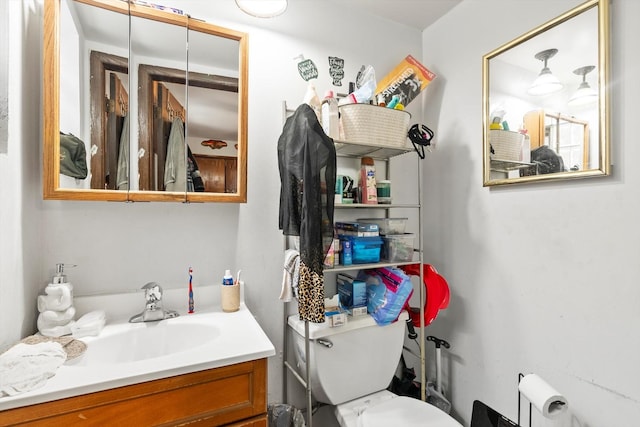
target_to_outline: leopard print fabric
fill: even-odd
[[[301,260],[298,287],[298,309],[300,320],[304,321],[307,320],[314,323],[321,323],[325,322],[324,289],[324,279],[323,275],[314,272]]]

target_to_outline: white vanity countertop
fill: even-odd
[[[180,317],[154,322],[130,324],[125,320],[109,321],[110,317],[107,313],[107,324],[98,337],[81,338],[88,346],[87,353],[76,360],[69,361],[60,367],[55,375],[40,388],[14,396],[0,398],[0,411],[133,384],[255,360],[275,355],[274,347],[247,307],[241,302],[240,310],[232,313],[224,313],[219,306],[188,315],[185,310],[178,310]],[[118,334],[130,327],[145,328],[159,327],[162,322],[172,325],[182,325],[180,330],[189,330],[189,325],[196,325],[193,329],[198,331],[209,330],[207,325],[214,325],[212,337],[203,336],[193,348],[171,348],[170,353],[166,355],[121,363],[99,363],[93,366],[87,361],[83,362],[82,358],[88,355],[92,340],[106,339]],[[126,345],[114,352],[127,352]]]

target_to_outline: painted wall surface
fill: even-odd
[[[40,54],[41,38],[41,10],[34,1],[10,1],[6,3],[9,44],[8,55],[0,60],[7,63],[8,77],[8,120],[7,124],[8,138],[7,150],[0,153],[0,352],[22,337],[31,334],[35,327],[36,297],[43,279],[40,273],[40,264],[42,236],[41,229],[41,199],[40,122],[41,112],[39,83],[42,79]]]
[[[429,333],[447,339],[453,347],[444,355],[446,393],[452,397],[455,414],[468,425],[473,399],[480,399],[514,420],[517,416],[517,373],[537,373],[567,397],[571,411],[556,421],[545,420],[533,409],[533,426],[636,426],[640,417],[640,369],[637,356],[640,351],[640,278],[637,219],[640,213],[640,170],[635,166],[640,152],[635,136],[636,113],[638,108],[640,56],[632,41],[640,37],[637,19],[640,14],[640,3],[633,0],[611,1],[612,81],[611,89],[612,111],[613,174],[609,177],[571,182],[540,184],[488,189],[482,187],[482,56],[582,1],[480,1],[466,0],[423,32],[423,61],[433,65],[439,76],[425,102],[425,122],[436,124],[437,148],[428,158],[425,169],[425,199],[438,201],[427,205],[425,232],[426,256],[447,278],[452,289],[451,303],[430,328]]]
[[[277,227],[279,183],[275,146],[282,127],[282,100],[295,107],[301,101],[306,85],[297,74],[293,58],[300,54],[315,61],[320,70],[318,93],[330,88],[327,56],[345,58],[345,85],[363,64],[372,64],[381,75],[407,54],[413,54],[438,75],[424,98],[424,121],[436,128],[437,148],[425,161],[425,227],[426,257],[448,279],[453,292],[450,306],[426,332],[450,340],[453,349],[444,353],[445,383],[457,418],[468,426],[472,400],[480,399],[512,418],[516,417],[517,373],[536,372],[565,394],[571,403],[571,413],[557,422],[546,422],[534,412],[534,425],[591,426],[633,426],[640,413],[637,354],[640,350],[639,309],[638,227],[640,171],[633,167],[638,153],[634,129],[640,62],[634,44],[640,35],[634,17],[640,16],[640,4],[634,0],[614,0],[612,6],[613,53],[612,122],[614,173],[610,178],[491,189],[482,188],[481,113],[481,56],[580,1],[540,1],[466,0],[423,33],[367,17],[341,4],[339,8],[327,8],[327,1],[292,1],[286,16],[264,22],[245,17],[230,4],[193,0],[162,2],[214,23],[250,33],[249,148],[248,203],[240,205],[212,204],[168,204],[42,201],[41,192],[40,118],[41,42],[42,1],[10,1],[8,153],[0,153],[0,351],[35,330],[35,297],[43,290],[57,261],[79,265],[67,274],[79,294],[135,290],[151,279],[171,288],[184,285],[188,266],[193,266],[196,289],[201,285],[218,282],[226,268],[243,269],[247,303],[279,352],[269,363],[269,401],[281,400],[282,305],[278,300],[281,279],[283,239]],[[496,19],[496,11],[500,11],[500,25],[488,25]],[[412,105],[417,118],[420,107]]]
[[[10,140],[8,154],[0,154],[0,235],[0,350],[5,349],[21,337],[35,332],[36,298],[49,281],[56,263],[78,264],[66,273],[77,295],[139,290],[146,282],[156,281],[166,288],[187,286],[189,265],[193,267],[196,305],[206,303],[198,300],[198,286],[220,282],[225,269],[241,270],[246,286],[246,302],[277,349],[278,354],[269,360],[269,401],[281,402],[282,332],[283,306],[278,299],[282,280],[283,238],[278,226],[279,177],[276,150],[283,123],[283,100],[293,109],[302,102],[307,85],[298,74],[295,57],[301,54],[315,62],[320,72],[316,87],[321,97],[328,88],[344,93],[362,64],[371,64],[381,75],[389,71],[409,53],[419,58],[421,51],[420,32],[362,14],[345,6],[335,9],[323,1],[291,2],[286,15],[270,20],[251,18],[241,13],[232,1],[213,3],[205,0],[165,1],[161,3],[185,10],[194,17],[249,33],[249,113],[248,202],[243,204],[124,203],[43,201],[41,194],[40,104],[42,13],[42,1],[11,1],[11,82],[17,82],[10,87]],[[329,55],[345,59],[345,76],[342,87],[333,87],[329,75]],[[142,293],[132,293],[131,297],[143,301]],[[412,106],[417,117],[420,103]]]

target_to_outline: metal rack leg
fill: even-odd
[[[310,363],[309,356],[310,352],[309,331],[309,321],[305,319],[305,343],[306,365],[306,386],[307,408],[307,423],[308,427],[313,427],[313,416],[312,399],[310,379]]]

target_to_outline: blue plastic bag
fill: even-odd
[[[379,325],[386,325],[395,321],[413,292],[413,287],[410,278],[400,269],[393,267],[386,267],[364,271],[360,273],[359,279],[367,281],[367,308],[368,312]]]

